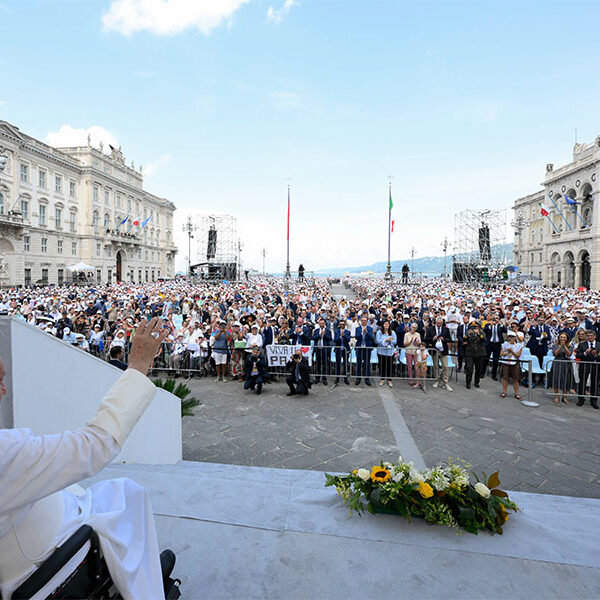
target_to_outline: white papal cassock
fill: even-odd
[[[19,586],[51,552],[83,524],[89,524],[98,533],[103,554],[115,583],[125,599],[164,599],[157,538],[151,506],[146,491],[131,480],[119,479],[97,483],[81,496],[68,492],[65,488],[99,472],[117,455],[130,432],[156,394],[156,386],[138,370],[127,369],[102,400],[95,417],[84,428],[59,434],[36,436],[28,429],[0,430],[0,589],[4,600]]]

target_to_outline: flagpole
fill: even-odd
[[[557,210],[561,217],[565,222],[570,230],[572,230],[572,228],[570,224],[566,218],[564,216],[562,212],[558,206],[554,201],[552,197],[553,196],[548,195],[549,198]]]
[[[577,203],[576,202],[576,201],[565,194],[564,195],[566,202],[567,200],[567,205],[571,206],[576,216],[577,216],[584,226],[588,225],[587,224],[579,214],[576,208]],[[572,204],[569,203],[568,200],[570,200],[574,203]]]
[[[288,182],[288,196],[287,219],[287,256],[285,276],[286,280],[289,280],[291,276],[290,268],[289,253],[290,228],[290,185]]]
[[[385,277],[387,279],[392,279],[391,264],[391,178],[390,176],[389,187],[389,191],[388,222],[388,242],[387,261]]]
[[[550,222],[555,233],[559,233],[554,223],[547,212],[547,208],[540,203],[539,204],[541,211],[546,211],[546,215],[542,212],[542,216],[546,216],[544,217],[547,218],[549,222]]]

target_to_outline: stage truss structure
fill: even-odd
[[[454,215],[455,219],[453,254],[453,269],[452,273],[454,281],[469,283],[503,280],[505,269],[511,257],[507,257],[506,244],[506,233],[507,219],[506,210],[478,210],[468,209]]]
[[[191,266],[193,277],[201,280],[218,281],[226,280],[235,281],[242,278],[241,253],[241,244],[237,231],[237,221],[232,215],[202,214],[196,217],[197,230],[196,235],[196,262]]]

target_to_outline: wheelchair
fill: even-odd
[[[89,525],[83,525],[42,563],[35,572],[12,593],[11,600],[73,600],[78,599],[101,600],[123,600],[113,582],[101,553],[98,536]],[[165,599],[175,600],[180,597],[180,580],[170,578],[170,571],[163,574],[165,589]]]

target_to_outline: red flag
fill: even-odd
[[[549,215],[549,211],[547,207],[544,205],[540,203],[540,207],[541,215],[543,216],[547,216]]]
[[[391,231],[393,234],[394,230],[394,226],[395,222],[396,221],[392,220],[391,225]]]

